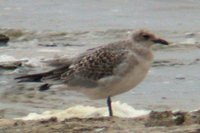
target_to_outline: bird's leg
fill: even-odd
[[[109,114],[109,116],[113,116],[112,108],[112,104],[111,101],[112,103],[111,98],[109,95],[107,98],[107,103]]]

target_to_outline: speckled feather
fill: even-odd
[[[116,95],[127,91],[131,89],[140,83],[145,77],[151,65],[153,58],[151,47],[154,43],[160,43],[168,46],[168,42],[162,39],[157,37],[154,34],[141,30],[130,35],[128,39],[112,43],[102,46],[96,48],[90,49],[85,52],[77,57],[67,60],[64,67],[58,68],[47,72],[23,76],[15,78],[20,82],[37,82],[44,81],[44,87],[41,87],[45,89],[49,82],[53,85],[57,84],[58,81],[64,85],[64,89],[69,89],[84,93],[93,99],[99,99]]]
[[[120,47],[118,48],[111,46],[113,44],[95,49],[91,53],[87,54],[80,59],[79,61],[74,64],[70,66],[68,71],[61,75],[61,79],[65,80],[66,83],[71,82],[69,81],[74,79],[72,78],[77,78],[77,77],[85,79],[85,80],[96,81],[102,78],[113,75],[114,69],[125,59],[127,54],[128,54],[128,50]]]

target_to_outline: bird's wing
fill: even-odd
[[[39,73],[26,75],[21,76],[14,78],[19,82],[41,82],[45,81],[46,82],[51,81],[49,82],[56,81],[61,81],[62,83],[61,76],[62,74],[68,71],[70,66],[77,63],[78,62],[85,56],[90,53],[94,51],[96,49],[89,49],[88,51],[82,54],[73,59],[65,58],[59,58],[50,60],[42,61],[52,66],[54,66],[58,67],[54,69],[46,72]]]
[[[65,83],[66,83],[71,86],[79,86],[83,87],[90,88],[94,87],[98,85],[97,81],[103,78],[110,76],[112,76],[114,73],[115,68],[122,63],[129,53],[130,52],[129,50],[121,49],[115,49],[107,47],[101,47],[88,54],[85,55],[75,63],[71,66],[70,65],[69,70],[61,75],[61,79],[65,81]]]
[[[16,79],[20,82],[42,82],[42,81],[54,83],[51,81],[54,81],[67,84],[70,86],[78,86],[82,87],[91,88],[95,87],[99,84],[98,80],[104,79],[108,77],[115,76],[116,74],[117,69],[122,68],[123,70],[122,74],[127,73],[130,67],[134,67],[134,65],[131,65],[126,62],[125,64],[124,61],[128,59],[128,55],[132,54],[131,50],[128,49],[120,46],[121,42],[119,42],[119,45],[113,45],[113,44],[105,46],[98,47],[94,49],[90,49],[84,53],[73,59],[62,67],[58,68],[52,70],[47,72],[30,75],[26,75],[15,78]],[[135,60],[131,61],[134,62]]]
[[[55,81],[59,81],[62,73],[66,72],[68,70],[69,66],[69,64],[68,64],[66,65],[65,65],[61,67],[54,69],[53,70],[41,73],[26,75],[21,76],[14,78],[19,82],[40,82],[48,80]]]

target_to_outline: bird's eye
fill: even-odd
[[[143,34],[143,38],[146,40],[147,40],[151,37],[150,36],[145,34],[144,36]]]

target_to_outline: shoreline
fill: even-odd
[[[170,132],[177,133],[199,133],[200,129],[200,110],[192,112],[177,112],[167,111],[159,112],[153,111],[148,115],[143,116],[134,118],[106,117],[86,118],[70,118],[60,121],[55,117],[51,117],[50,119],[32,120],[24,121],[25,120],[2,119],[0,119],[0,132],[9,133],[19,133],[24,132],[22,133],[35,132],[40,133],[47,132],[51,133],[56,132],[84,132],[82,133],[89,132],[106,132],[110,133],[121,132],[134,132],[147,133],[145,132],[154,133],[172,133]]]

